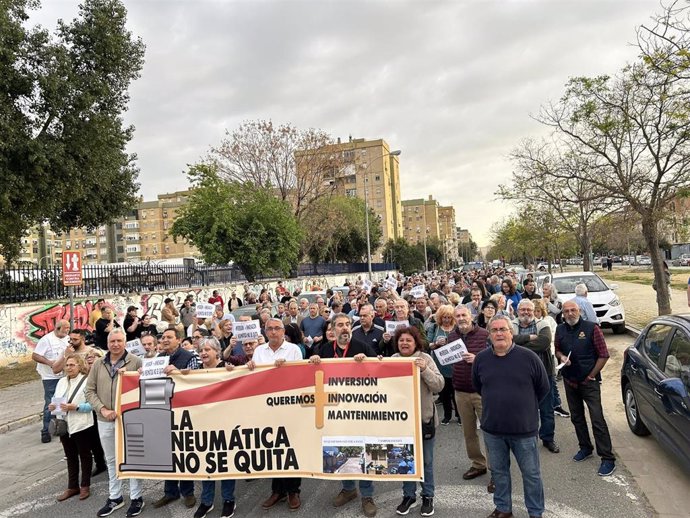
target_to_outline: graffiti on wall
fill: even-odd
[[[40,338],[54,330],[56,322],[63,319],[69,320],[70,314],[69,304],[63,301],[52,301],[39,304],[19,304],[0,306],[0,366],[30,359],[33,349]],[[227,303],[233,291],[241,298],[247,289],[258,295],[264,288],[274,293],[277,282],[218,286],[149,293],[117,295],[107,299],[105,303],[113,309],[117,319],[121,322],[129,306],[136,306],[140,315],[150,315],[154,321],[160,321],[165,298],[172,298],[176,307],[180,307],[187,295],[194,295],[195,301],[207,301],[216,289]],[[283,282],[283,286],[292,294],[297,289],[309,291],[314,286],[324,290],[330,286],[341,286],[346,280],[345,276],[319,277],[299,279],[291,279]],[[89,325],[89,317],[95,305],[95,299],[74,300],[74,320],[75,328],[91,329]]]

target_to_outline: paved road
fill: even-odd
[[[577,464],[569,460],[577,448],[572,426],[567,419],[557,418],[557,437],[563,453],[555,455],[542,448],[542,463],[547,501],[546,517],[575,518],[643,517],[658,516],[665,518],[686,517],[690,504],[690,487],[689,480],[651,438],[639,438],[632,435],[626,425],[618,387],[620,362],[624,348],[632,341],[629,337],[613,336],[606,332],[613,358],[604,370],[604,405],[611,429],[615,448],[621,462],[615,475],[608,478],[596,477],[597,459]],[[38,442],[37,424],[0,435],[0,476],[0,518],[46,516],[93,516],[106,499],[107,481],[104,475],[97,477],[92,486],[92,497],[84,502],[73,500],[58,504],[54,498],[65,488],[66,472],[59,442],[43,445]],[[486,489],[487,476],[467,482],[460,476],[468,467],[459,425],[439,426],[435,451],[436,517],[485,516],[494,508]],[[329,503],[340,488],[333,481],[305,480],[303,484],[303,507],[299,515],[311,517],[327,513],[334,518],[359,516],[359,505],[354,501],[344,509],[334,510]],[[236,493],[238,508],[236,516],[268,515],[259,506],[270,490],[268,481],[238,481]],[[145,485],[146,517],[191,517],[193,512],[177,502],[162,510],[154,510],[149,504],[163,493],[161,482],[147,481]],[[375,499],[380,509],[379,516],[392,516],[402,494],[397,483],[377,483]],[[516,473],[514,511],[518,518],[526,518],[519,477]],[[269,512],[271,516],[297,516],[283,507]],[[123,510],[112,516],[124,516]],[[218,510],[210,516],[219,516]]]

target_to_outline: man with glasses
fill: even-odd
[[[550,384],[554,383],[554,358],[551,352],[551,329],[547,322],[543,319],[536,321],[534,314],[534,303],[529,299],[522,299],[517,306],[518,317],[513,324],[513,339],[516,344],[529,349],[539,356],[546,370]],[[540,422],[539,437],[546,448],[553,453],[559,453],[560,449],[555,441],[555,424],[553,400],[553,393],[551,390],[540,402],[539,406]]]
[[[286,341],[284,324],[280,319],[270,318],[266,323],[265,330],[268,337],[268,342],[257,347],[254,351],[251,359],[246,364],[250,371],[259,365],[273,365],[278,368],[288,361],[295,361],[302,360],[302,353],[298,346]],[[301,478],[273,478],[272,483],[272,495],[262,503],[262,508],[266,511],[287,498],[289,510],[294,512],[301,507],[300,492]]]
[[[495,485],[494,499],[495,509],[487,518],[512,518],[512,508],[510,452],[515,456],[523,478],[524,498],[530,518],[541,518],[544,511],[544,494],[537,443],[539,424],[539,403],[551,390],[546,370],[538,356],[527,348],[516,346],[513,341],[513,326],[509,318],[503,315],[495,315],[488,324],[491,348],[478,353],[475,357],[472,372],[473,385],[480,395],[483,409],[481,427],[489,455],[489,462]]]

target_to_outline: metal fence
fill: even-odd
[[[139,263],[141,264],[103,265],[84,265],[83,270],[83,284],[74,288],[74,296],[79,298],[130,293],[136,293],[247,282],[246,278],[236,266],[208,266],[158,265],[154,263]],[[62,267],[44,268],[30,265],[18,267],[0,269],[0,304],[68,298],[67,288],[62,285]],[[301,264],[294,270],[289,278],[362,273],[367,271],[367,262],[335,264]],[[395,264],[372,264],[372,271],[385,271],[395,269]],[[262,281],[281,278],[276,275],[269,273],[256,279]]]

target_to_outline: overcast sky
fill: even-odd
[[[385,139],[392,149],[402,149],[400,161],[402,199],[432,196],[442,204],[455,206],[458,226],[468,228],[481,247],[490,243],[490,224],[507,216],[514,208],[493,198],[498,184],[509,181],[512,165],[505,157],[522,138],[542,134],[542,128],[530,118],[544,102],[560,98],[569,76],[613,74],[627,61],[635,58],[635,29],[660,8],[657,0],[501,0],[493,1],[271,0],[218,1],[202,0],[124,0],[129,12],[129,27],[147,46],[143,76],[131,87],[131,103],[127,118],[137,129],[129,150],[139,155],[141,192],[148,201],[158,194],[188,187],[183,171],[222,139],[225,129],[234,130],[243,119],[271,119],[276,123],[290,122],[299,128],[318,127],[339,138]],[[43,6],[31,19],[53,29],[58,18],[73,19],[79,0],[42,0]]]

